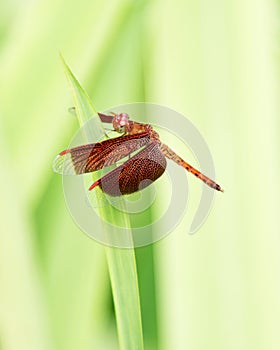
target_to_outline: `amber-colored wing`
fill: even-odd
[[[107,123],[112,123],[114,117],[113,115],[109,115],[101,113],[98,112],[98,114],[102,122]]]
[[[166,159],[159,147],[158,143],[152,142],[149,145],[123,164],[108,173],[95,182],[89,189],[90,190],[98,186],[106,193],[112,196],[119,196],[133,193],[146,187],[160,177],[164,173],[166,166]]]
[[[127,156],[131,153],[148,144],[150,140],[148,133],[144,132],[139,134],[122,136],[115,138],[106,140],[101,142],[88,144],[65,150],[60,153],[53,161],[53,170],[58,173],[68,175],[82,174],[92,172],[113,164],[119,160]]]

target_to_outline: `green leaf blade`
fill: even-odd
[[[107,261],[111,282],[115,308],[120,349],[125,350],[139,350],[143,349],[143,340],[140,303],[135,255],[134,249],[124,249],[105,246]],[[81,127],[90,119],[94,117],[96,130],[93,131],[95,136],[100,138],[106,136],[100,120],[89,97],[73,74],[69,67],[61,56],[65,71],[73,96],[74,103],[79,123]],[[130,222],[128,215],[110,206],[99,208],[100,216],[112,224],[109,232],[108,226],[103,225],[105,231],[104,234],[110,242],[110,237],[118,235],[118,226],[126,226],[127,238],[132,244],[133,239],[131,230],[129,230]],[[122,204],[124,210],[124,204]]]

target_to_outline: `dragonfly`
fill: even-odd
[[[116,164],[120,161],[128,157],[122,164],[118,165],[93,183],[88,190],[91,191],[98,187],[105,193],[114,197],[131,194],[140,190],[148,186],[162,176],[166,169],[167,163],[166,159],[170,159],[201,180],[207,185],[213,189],[222,192],[224,191],[215,181],[203,174],[183,159],[167,145],[161,141],[159,135],[150,124],[142,123],[130,120],[128,113],[121,113],[117,114],[112,112],[112,115],[98,113],[102,122],[112,124],[114,131],[122,135],[114,138],[110,138],[100,142],[86,144],[64,150],[57,155],[53,163],[53,168],[55,172],[65,175],[77,175],[91,173]]]

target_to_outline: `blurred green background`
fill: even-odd
[[[60,50],[74,72],[93,100],[96,108],[101,111],[115,105],[138,101],[154,102],[168,106],[188,116],[205,137],[215,161],[218,182],[225,188],[225,194],[217,194],[209,219],[194,236],[186,234],[192,218],[189,212],[174,232],[156,245],[136,249],[145,349],[171,350],[280,349],[279,326],[280,322],[279,161],[279,2],[270,0],[158,1],[90,1],[68,2],[64,0],[10,1],[0,1],[0,157],[1,161],[0,184],[1,191],[0,204],[0,350],[35,350],[118,349],[118,344],[112,295],[103,246],[90,239],[76,227],[65,205],[60,176],[52,173],[51,163],[54,156],[67,146],[79,123],[66,110],[73,104],[58,54]],[[201,184],[190,178],[190,186],[196,188],[190,198],[191,203],[197,203]]]

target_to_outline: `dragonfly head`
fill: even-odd
[[[112,123],[115,130],[119,133],[125,133],[128,131],[129,125],[129,115],[125,113],[121,113],[117,115],[114,116]]]

